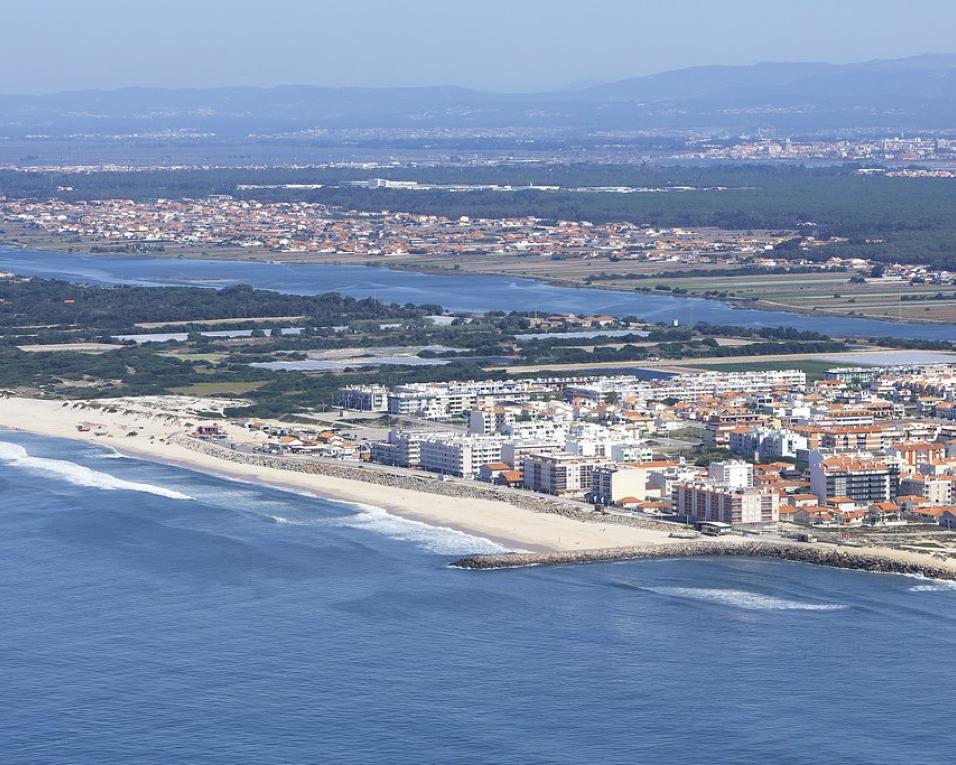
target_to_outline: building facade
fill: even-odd
[[[674,508],[678,515],[687,517],[698,523],[705,522],[718,522],[737,526],[776,523],[779,519],[779,507],[780,499],[777,493],[756,488],[732,487],[706,482],[677,484],[674,488],[673,497]]]
[[[824,505],[829,498],[844,497],[851,499],[856,505],[865,507],[875,502],[894,501],[899,493],[900,471],[898,466],[868,454],[842,455],[827,455],[815,450],[810,455],[810,475],[811,491]]]

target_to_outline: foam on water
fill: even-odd
[[[101,459],[108,459],[113,460],[124,459],[122,460],[131,459],[126,455],[122,454],[114,450],[105,453],[101,455]]]
[[[413,543],[422,549],[444,555],[490,554],[514,551],[486,538],[446,527],[432,525],[394,515],[379,507],[336,499],[302,489],[266,483],[269,488],[309,499],[342,506],[350,511],[349,515],[332,517],[297,516],[293,517],[263,511],[268,509],[289,510],[286,503],[266,499],[260,496],[255,497],[256,515],[270,523],[295,526],[306,526],[337,525],[365,530]],[[249,492],[241,491],[224,493],[220,490],[213,496],[198,496],[204,502],[224,507],[242,506],[249,497]],[[234,483],[255,486],[264,485],[229,476],[217,476]]]
[[[349,503],[350,507],[360,509],[357,514],[331,519],[325,519],[321,522],[332,525],[338,525],[365,530],[414,543],[422,549],[444,555],[486,554],[508,552],[507,548],[491,540],[447,527],[435,526],[394,515],[381,508],[357,503]]]
[[[104,490],[121,490],[148,493],[176,500],[190,500],[193,498],[174,490],[148,484],[128,481],[72,462],[31,456],[21,445],[7,442],[0,442],[0,463],[24,469],[68,482],[75,485]]]
[[[956,582],[948,581],[933,581],[935,582],[925,584],[915,585],[909,588],[909,591],[914,592],[938,592],[945,591],[956,592]]]
[[[907,589],[911,592],[939,592],[948,591],[952,592],[956,591],[956,581],[943,580],[930,578],[922,574],[902,574],[902,576],[918,580],[921,584],[915,584]]]
[[[658,594],[705,601],[748,610],[789,610],[830,611],[843,609],[848,606],[841,604],[823,604],[794,601],[744,590],[709,588],[681,587],[646,588]]]

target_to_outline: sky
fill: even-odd
[[[837,63],[934,53],[956,53],[956,1],[943,0],[799,0],[785,3],[768,0],[386,0],[3,0],[0,18],[5,33],[0,38],[0,93],[31,93],[133,86],[182,87],[300,84],[335,86],[457,85],[487,90],[518,92],[555,89],[586,82],[604,82],[690,66],[714,64],[749,64],[765,61],[824,61]]]

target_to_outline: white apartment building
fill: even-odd
[[[562,384],[560,380],[537,379],[531,380],[467,381],[454,381],[442,383],[411,383],[395,386],[389,397],[388,411],[394,414],[436,419],[456,416],[474,409],[495,407],[508,403],[518,403],[530,400],[534,396],[556,392]]]
[[[805,451],[808,447],[807,437],[788,429],[759,426],[751,429],[741,428],[729,433],[729,447],[735,453],[747,456],[757,455],[761,459],[796,458],[799,452]]]
[[[530,455],[539,453],[544,454],[563,452],[561,443],[547,440],[522,440],[506,440],[502,447],[501,461],[507,464],[513,469],[522,469],[524,458]]]
[[[602,402],[608,393],[614,393],[621,397],[634,397],[644,400],[661,400],[671,399],[691,402],[733,391],[746,395],[769,392],[777,388],[784,389],[801,388],[806,386],[806,373],[799,370],[766,370],[758,371],[726,373],[712,372],[674,376],[668,379],[647,381],[633,376],[617,376],[567,386],[564,393],[568,399],[578,397]]]
[[[560,496],[583,496],[591,490],[592,476],[594,468],[607,462],[598,458],[579,457],[565,453],[543,454],[526,455],[523,462],[523,486],[528,489]]]
[[[335,393],[335,405],[340,408],[353,410],[364,411],[384,412],[388,411],[389,388],[379,385],[355,385],[342,387]]]
[[[956,491],[954,491],[954,483],[956,483],[956,476],[928,476],[922,475],[917,477],[907,477],[900,480],[899,492],[900,496],[919,496],[927,498],[933,506],[951,505],[956,499]]]
[[[563,443],[567,437],[568,428],[566,424],[543,419],[534,419],[529,421],[515,421],[505,424],[501,430],[502,434],[512,439],[552,441],[558,443]]]
[[[754,486],[754,471],[752,463],[736,460],[729,460],[721,462],[712,462],[708,468],[708,478],[715,483],[735,488],[745,488]]]
[[[691,465],[666,463],[662,465],[644,465],[648,471],[648,480],[647,485],[649,494],[653,494],[663,499],[670,498],[676,485],[680,483],[699,481],[702,476],[701,471]]]
[[[899,462],[881,458],[865,452],[838,455],[813,449],[809,456],[811,492],[823,503],[830,497],[847,497],[859,506],[867,506],[875,502],[894,501],[898,495],[900,476]]]
[[[502,433],[504,428],[515,420],[514,413],[500,407],[475,409],[470,412],[469,419],[469,433],[476,435],[493,435]]]
[[[634,499],[638,501],[644,501],[647,497],[647,490],[648,470],[638,466],[608,465],[602,465],[594,468],[592,472],[592,483],[588,498],[593,504],[615,505],[626,499]]]
[[[371,459],[376,463],[405,467],[417,467],[420,459],[420,444],[421,434],[408,431],[398,431],[393,429],[389,431],[387,441],[372,443],[371,448]]]
[[[417,417],[425,419],[441,419],[450,416],[450,403],[447,397],[438,391],[431,392],[419,391],[414,392],[404,391],[390,394],[388,401],[388,413],[395,415]]]
[[[501,462],[501,452],[504,439],[496,436],[481,436],[469,435],[438,438],[429,437],[420,441],[420,468],[434,472],[466,478],[476,478],[482,465]]]
[[[391,429],[385,442],[378,442],[371,445],[371,458],[376,463],[406,467],[419,467],[421,462],[421,443],[427,439],[444,440],[453,439],[460,435],[455,431],[443,432],[420,430],[413,430]]]

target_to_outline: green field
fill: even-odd
[[[269,381],[237,381],[235,382],[211,382],[195,383],[191,385],[172,388],[170,390],[174,394],[201,396],[230,395],[241,395],[259,389]]]

